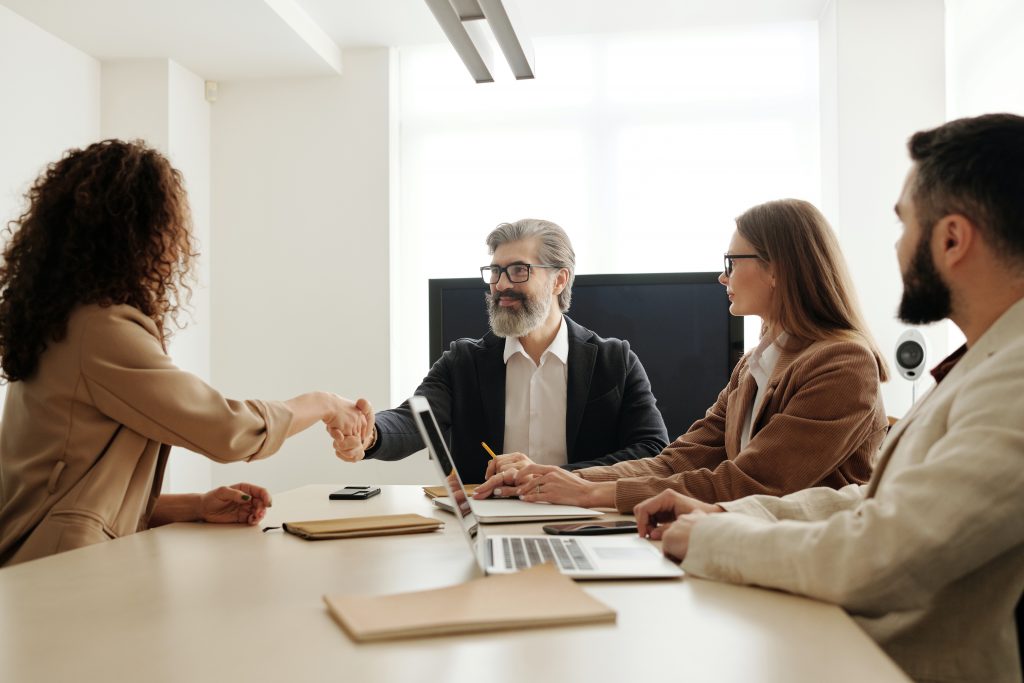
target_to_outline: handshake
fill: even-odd
[[[331,393],[329,401],[330,408],[323,418],[328,433],[333,440],[333,445],[337,457],[348,462],[356,462],[363,459],[366,450],[375,444],[377,436],[374,424],[374,412],[371,404],[366,399],[360,398],[354,402]]]

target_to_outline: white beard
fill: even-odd
[[[550,294],[539,299],[533,299],[528,296],[520,300],[520,306],[518,310],[502,307],[496,303],[490,294],[486,295],[488,315],[491,329],[496,336],[504,338],[512,337],[517,338],[525,336],[542,324],[548,316],[552,305],[552,298]]]

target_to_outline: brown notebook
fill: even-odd
[[[591,623],[614,623],[616,612],[589,595],[576,582],[560,573],[553,565],[544,564],[517,573],[479,578],[459,585],[439,589],[381,596],[345,595],[324,597],[330,613],[352,639],[358,642],[366,642],[406,638]],[[529,600],[508,600],[510,595],[529,596]]]
[[[417,533],[435,531],[445,525],[439,520],[415,514],[397,514],[295,522],[289,522],[282,525],[285,531],[309,540],[333,539]]]
[[[432,499],[442,497],[447,497],[448,493],[444,486],[426,486],[422,487],[425,494]],[[470,484],[468,485],[464,485],[467,495],[472,495],[475,490],[479,485],[477,484]]]

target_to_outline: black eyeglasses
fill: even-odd
[[[734,269],[734,261],[740,259],[760,259],[761,257],[755,254],[730,254],[724,254],[724,273],[726,277],[731,277]]]
[[[515,263],[505,267],[494,265],[485,266],[480,268],[482,278],[485,284],[497,284],[501,277],[502,273],[506,274],[508,281],[515,284],[523,283],[529,280],[532,268],[561,269],[563,266],[539,264]]]

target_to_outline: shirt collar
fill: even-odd
[[[937,384],[941,382],[957,364],[967,351],[967,346],[964,344],[944,359],[930,371]]]
[[[787,337],[784,332],[773,339],[763,338],[751,354],[746,364],[758,381],[759,386],[770,377],[778,361],[778,357],[781,353],[780,344],[784,344]]]
[[[560,318],[559,328],[549,347],[541,355],[541,365],[544,361],[544,357],[548,354],[555,356],[567,367],[569,345],[568,340],[568,329],[563,317]],[[503,361],[506,365],[510,358],[518,353],[529,358],[519,339],[515,337],[506,337],[503,355]]]

